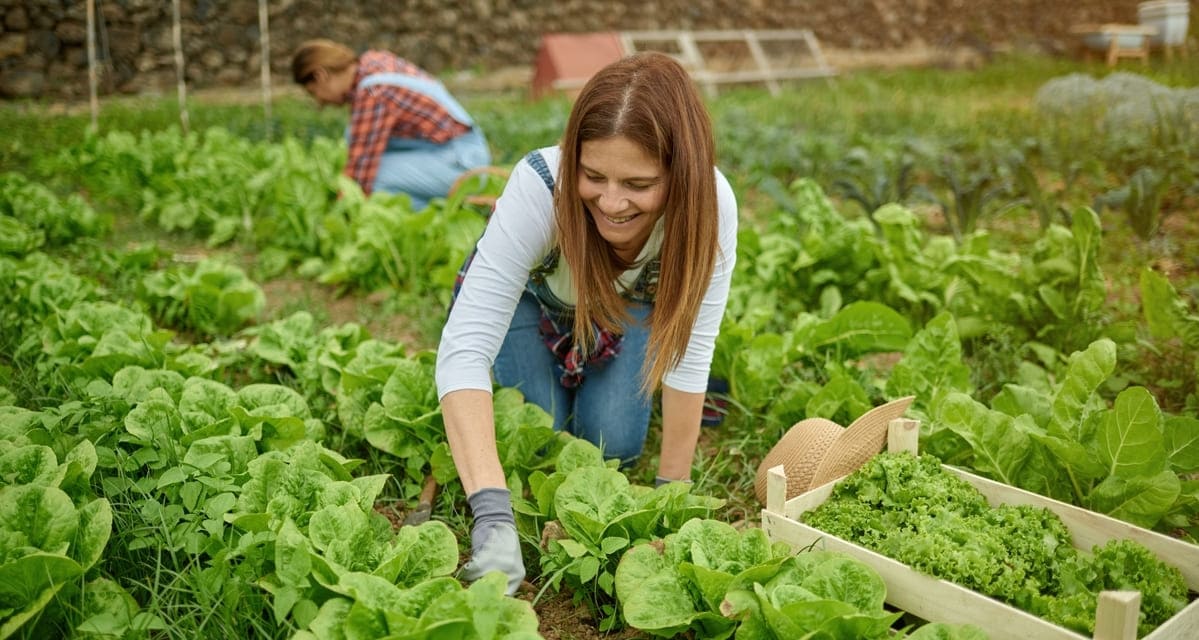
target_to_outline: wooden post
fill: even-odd
[[[175,62],[177,70],[177,86],[180,117],[183,134],[187,135],[189,131],[189,120],[186,102],[186,89],[184,60],[182,44],[180,8],[179,0],[172,0],[173,22],[172,34],[175,51]]]
[[[890,421],[888,425],[888,432],[887,451],[894,453],[907,451],[915,456],[918,452],[919,421],[913,419],[897,418]]]
[[[1141,595],[1138,591],[1102,591],[1098,598],[1094,636],[1094,640],[1135,640],[1137,636],[1137,628]]]
[[[785,474],[785,468],[782,464],[768,469],[767,484],[767,510],[780,514],[785,513],[785,505],[787,497],[787,482]]]
[[[271,139],[272,120],[271,107],[271,82],[270,59],[270,40],[269,27],[268,0],[259,0],[259,17],[261,60],[261,80],[265,127],[265,136],[267,140]]]
[[[89,91],[89,100],[91,116],[90,130],[93,134],[98,131],[98,109],[96,58],[96,48],[95,35],[96,29],[95,0],[87,0],[86,8],[87,18],[87,48]]]

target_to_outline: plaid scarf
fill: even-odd
[[[583,380],[586,367],[595,367],[615,357],[620,351],[623,336],[615,332],[601,329],[593,325],[596,336],[596,344],[589,354],[584,354],[581,346],[574,340],[572,327],[562,328],[553,319],[543,305],[538,329],[543,341],[558,361],[560,370],[559,383],[566,388],[576,388]]]
[[[543,342],[556,358],[559,369],[559,383],[566,388],[575,388],[584,380],[586,368],[598,366],[619,354],[623,336],[618,333],[602,329],[597,326],[592,327],[597,337],[594,348],[585,355],[581,346],[575,342],[573,335],[572,318],[568,317],[555,321],[552,313],[539,301],[540,312],[539,331]],[[476,249],[467,258],[457,272],[450,305],[451,309],[459,293],[463,281],[475,255]],[[556,266],[558,252],[553,252],[540,267],[544,268],[548,262]]]

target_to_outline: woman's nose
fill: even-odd
[[[627,207],[628,200],[611,188],[607,188],[599,194],[598,203],[601,210],[606,213],[618,213],[624,211]]]

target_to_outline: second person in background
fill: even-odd
[[[350,119],[347,135],[349,147],[345,173],[356,181],[367,195],[375,191],[409,194],[416,210],[422,209],[432,197],[445,197],[454,182],[463,172],[490,164],[490,152],[484,135],[467,112],[438,80],[408,61],[386,51],[370,50],[358,55],[344,45],[324,39],[303,42],[292,57],[293,78],[321,105],[350,105]]]
[[[555,426],[599,445],[606,456],[630,464],[640,455],[646,438],[654,393],[661,388],[662,440],[658,471],[659,482],[690,479],[713,352],[727,298],[736,255],[737,205],[732,188],[716,166],[710,117],[687,72],[669,55],[644,52],[610,64],[588,81],[575,102],[560,144],[531,152],[517,164],[466,267],[439,346],[436,376],[450,447],[474,516],[471,538],[472,557],[464,576],[472,580],[493,569],[506,573],[513,593],[525,575],[509,492],[497,453],[491,383],[514,387],[553,416]]]

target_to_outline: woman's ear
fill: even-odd
[[[327,81],[330,76],[329,71],[323,67],[316,67],[310,74],[314,82],[323,83]]]

